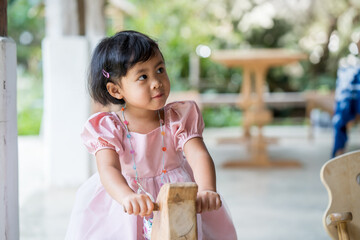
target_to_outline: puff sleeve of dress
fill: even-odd
[[[83,132],[81,133],[81,137],[85,146],[90,153],[95,155],[98,150],[105,149],[113,149],[119,154],[124,150],[120,141],[120,129],[121,129],[115,121],[114,117],[111,113],[105,112],[101,112],[93,115],[87,121],[84,126]]]
[[[170,125],[170,130],[173,136],[174,140],[175,147],[177,151],[183,151],[183,148],[186,142],[193,138],[198,137],[202,138],[202,134],[204,129],[204,122],[199,108],[194,101],[186,101],[182,102],[178,102],[172,103],[169,108],[168,117]]]

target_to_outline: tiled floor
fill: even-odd
[[[246,158],[247,154],[245,146],[229,145],[218,145],[216,139],[225,136],[240,136],[240,130],[236,128],[206,129],[204,133],[205,141],[217,167],[217,174],[218,190],[224,197],[231,212],[237,231],[239,239],[253,240],[262,240],[266,239],[275,240],[289,239],[293,240],[302,239],[313,240],[329,239],[322,226],[322,216],[328,204],[327,192],[320,181],[319,174],[322,165],[329,159],[332,142],[332,135],[331,130],[315,132],[315,137],[311,142],[307,137],[307,127],[266,127],[265,135],[279,138],[279,143],[269,146],[269,153],[272,158],[295,159],[302,164],[302,168],[284,169],[222,169],[221,164],[225,161],[232,158]],[[43,167],[44,162],[42,150],[42,140],[38,137],[19,137],[20,210],[21,240],[63,239],[76,189],[70,188],[45,188],[42,183],[44,178]],[[360,149],[360,128],[353,128],[349,143],[350,150]]]

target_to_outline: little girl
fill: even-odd
[[[123,105],[120,112],[102,112],[92,115],[86,123],[81,136],[88,151],[96,156],[98,172],[83,184],[78,191],[66,238],[73,240],[109,240],[122,239],[127,240],[150,239],[151,215],[154,207],[153,203],[163,183],[194,182],[198,184],[197,204],[198,220],[198,239],[231,240],[236,239],[236,232],[230,216],[216,190],[216,184],[214,164],[207,150],[202,138],[204,123],[199,109],[195,103],[190,101],[176,102],[165,105],[170,91],[170,84],[165,65],[165,61],[156,42],[145,35],[134,31],[124,31],[100,41],[93,54],[90,69],[89,86],[92,98],[103,105],[111,103]]]

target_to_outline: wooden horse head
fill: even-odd
[[[329,204],[323,218],[324,226],[330,236],[334,239],[346,240],[348,239],[355,240],[360,239],[360,151],[357,151],[345,154],[330,160],[321,168],[321,179],[328,192],[329,198]]]
[[[184,239],[193,240],[197,240],[197,229],[196,206],[197,187],[196,183],[189,182],[187,183],[182,183],[166,184],[161,187],[159,194],[157,198],[157,203],[159,210],[154,212],[153,224],[151,236],[151,240],[180,240]]]

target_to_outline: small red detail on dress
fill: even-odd
[[[100,137],[98,137],[98,139],[101,145],[106,145],[109,143],[107,141]]]

